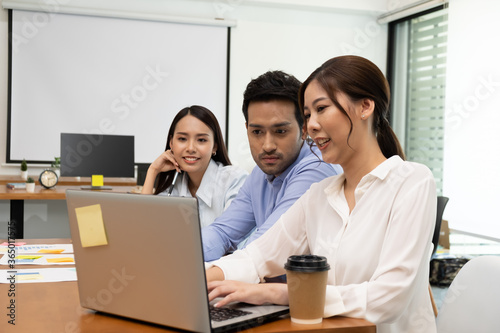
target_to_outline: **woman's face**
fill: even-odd
[[[207,168],[213,153],[217,150],[216,144],[214,142],[214,136],[213,132],[207,125],[197,118],[191,115],[187,115],[178,122],[175,128],[173,136],[170,140],[170,148],[181,169],[189,174],[195,173],[199,173],[203,174]]]
[[[338,164],[342,164],[346,162],[354,152],[353,148],[356,146],[355,131],[356,127],[353,123],[353,131],[349,138],[349,133],[351,126],[348,118],[333,102],[325,91],[315,79],[309,83],[304,93],[304,113],[307,123],[307,129],[309,136],[313,139],[320,150],[324,161],[329,163]],[[339,93],[337,97],[338,101],[348,113],[352,104],[345,94]],[[351,120],[356,118],[351,116]]]

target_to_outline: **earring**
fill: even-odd
[[[364,113],[363,115],[362,113],[361,118],[364,119],[365,117]]]
[[[212,156],[215,156],[216,154],[216,152],[213,152]]]

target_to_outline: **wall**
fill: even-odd
[[[387,52],[387,25],[380,26],[376,22],[376,17],[385,9],[386,1],[296,1],[288,0],[288,6],[284,6],[282,1],[269,1],[262,6],[262,1],[252,0],[245,1],[231,0],[209,1],[177,0],[162,3],[163,10],[172,16],[221,17],[237,21],[236,27],[232,28],[231,35],[229,105],[229,134],[228,139],[229,153],[233,163],[249,170],[254,166],[248,147],[243,117],[241,111],[242,94],[248,82],[265,71],[279,69],[294,75],[300,80],[304,80],[311,72],[323,62],[332,57],[344,54],[357,54],[368,58],[374,62],[385,72]],[[19,166],[5,165],[7,117],[7,10],[0,10],[0,44],[6,46],[1,48],[0,61],[0,174],[18,174]],[[46,202],[47,209],[35,209],[32,202],[26,204],[26,219],[42,224],[49,220],[54,221],[63,226],[67,213],[50,207],[58,203]],[[0,223],[8,220],[8,203],[0,200]],[[30,166],[30,174],[38,175],[42,167]],[[63,237],[67,230],[62,230],[57,236]],[[0,225],[0,238],[5,234]],[[37,213],[30,215],[32,211]]]
[[[451,228],[500,241],[500,219],[496,208],[500,198],[500,179],[498,171],[500,162],[500,151],[498,147],[500,140],[500,113],[498,108],[500,101],[500,68],[498,58],[500,47],[497,42],[500,23],[497,17],[500,10],[500,2],[489,0],[452,0],[449,7],[445,129],[444,172],[443,194],[451,198],[444,212]]]

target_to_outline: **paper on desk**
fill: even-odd
[[[22,254],[15,257],[15,262],[14,266],[17,265],[61,265],[74,264],[74,254]],[[10,265],[8,256],[4,255],[0,260],[0,265]]]
[[[75,211],[77,219],[80,238],[83,247],[88,247],[104,245],[108,244],[103,221],[101,206],[98,204],[94,205],[75,208]]]
[[[12,279],[14,276],[16,284],[21,283],[32,283],[53,282],[72,281],[76,281],[77,279],[76,271],[74,267],[70,268],[50,268],[30,269],[8,270],[0,270],[0,283],[12,283]]]
[[[13,242],[15,243],[10,243],[13,244],[15,246],[21,246],[26,244],[26,242]],[[0,244],[0,246],[3,246],[8,247],[10,244],[7,242],[2,242],[4,243]]]
[[[44,253],[48,254],[50,253],[54,254],[65,253],[73,253],[73,244],[36,244],[32,245],[15,246],[15,254],[23,254]],[[0,253],[4,253],[8,251],[8,246],[0,246]]]

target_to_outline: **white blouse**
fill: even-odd
[[[397,333],[420,332],[431,333],[436,331],[435,322],[428,289],[431,242],[436,217],[437,195],[433,176],[428,168],[420,164],[404,161],[398,156],[393,156],[362,178],[355,191],[356,205],[350,214],[344,194],[344,175],[333,176],[313,185],[262,237],[248,245],[247,249],[241,250],[212,263],[222,269],[227,280],[236,280],[253,283],[263,282],[263,278],[284,274],[284,265],[289,255],[309,253],[326,257],[330,265],[324,317],[337,315],[364,318],[376,324],[378,333],[391,332]]]
[[[248,175],[246,171],[238,167],[230,165],[225,166],[221,163],[210,160],[208,167],[204,174],[200,185],[196,193],[198,201],[201,228],[210,224],[225,211],[236,196],[240,188]],[[188,175],[185,172],[176,182],[172,191],[172,196],[185,197],[192,197],[188,187]],[[165,195],[166,191],[159,194],[160,195]]]

